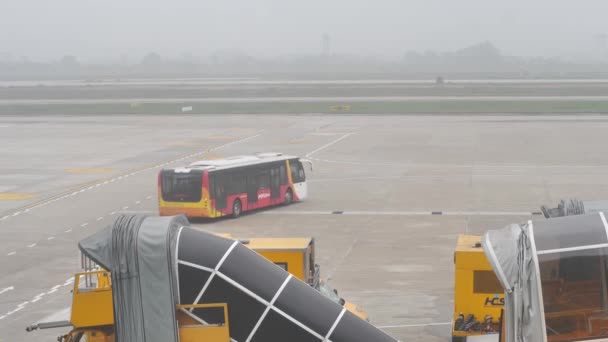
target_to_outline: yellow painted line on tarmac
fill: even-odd
[[[0,200],[23,200],[31,198],[36,196],[34,194],[20,193],[0,193]]]
[[[114,172],[116,170],[110,169],[90,168],[76,168],[74,169],[66,169],[65,172],[75,174],[105,174]]]

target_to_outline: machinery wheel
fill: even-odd
[[[237,218],[241,215],[242,211],[242,204],[240,200],[241,199],[237,199],[233,202],[232,211],[232,216],[233,218]]]
[[[293,201],[293,197],[292,190],[290,189],[288,189],[285,194],[285,196],[284,205],[288,205],[292,203]]]

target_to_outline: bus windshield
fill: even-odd
[[[164,170],[161,174],[161,187],[163,200],[173,202],[200,202],[202,195],[202,173],[198,171],[194,170],[187,173],[178,173],[173,170]]]

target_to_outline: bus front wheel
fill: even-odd
[[[238,199],[236,199],[233,203],[232,213],[232,217],[234,218],[238,218],[241,215],[242,211],[242,204],[240,200]]]
[[[291,204],[293,200],[293,196],[292,191],[291,189],[288,189],[285,194],[285,198],[284,203],[286,205]]]

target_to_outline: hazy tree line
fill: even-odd
[[[356,77],[429,77],[442,75],[459,77],[608,77],[608,63],[576,63],[563,61],[559,59],[535,58],[530,59],[507,56],[489,42],[483,42],[478,44],[455,51],[447,52],[425,51],[407,51],[402,59],[390,60],[376,58],[335,54],[330,55],[289,56],[270,58],[257,58],[235,51],[219,52],[206,57],[165,58],[157,53],[151,52],[136,61],[128,62],[124,56],[122,61],[110,63],[81,63],[76,56],[67,55],[56,61],[43,63],[30,61],[26,56],[16,61],[0,61],[0,79],[10,80],[21,79],[83,79],[145,77],[200,77],[262,75],[288,75],[298,77],[321,77],[339,74]]]

